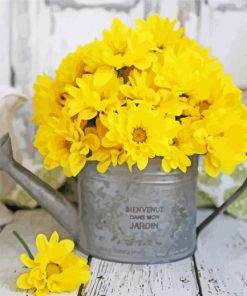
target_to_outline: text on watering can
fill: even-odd
[[[163,206],[158,207],[154,207],[148,206],[149,207],[137,206],[126,206],[125,210],[128,215],[131,222],[129,229],[157,229],[159,228],[159,224],[158,222],[160,218],[160,214],[164,212],[164,210],[165,210]]]

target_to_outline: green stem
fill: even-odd
[[[31,259],[34,259],[34,257],[31,252],[28,246],[19,234],[15,231],[12,232],[18,240],[22,245],[28,254]]]

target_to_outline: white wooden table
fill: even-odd
[[[233,296],[247,296],[247,222],[227,216],[220,216],[201,233],[198,240],[198,248],[195,256],[175,263],[154,265],[134,265],[113,263],[92,258],[91,267],[92,276],[81,295],[94,296],[183,296],[212,296],[216,295]],[[11,232],[15,230],[22,235],[35,254],[34,240],[37,234],[41,232],[50,235],[53,230],[57,230],[62,237],[68,236],[65,230],[54,221],[52,217],[43,210],[17,211],[11,224],[7,225],[0,234],[0,296],[24,296],[32,294],[18,290],[15,285],[16,278],[24,269],[18,258],[23,249]],[[61,295],[77,295],[77,292]],[[205,212],[200,212],[200,216],[204,213]]]

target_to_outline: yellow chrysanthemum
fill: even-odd
[[[52,233],[49,242],[44,234],[39,234],[36,239],[37,253],[34,259],[29,258],[26,254],[21,254],[20,259],[22,262],[30,271],[24,273],[19,276],[16,283],[19,288],[25,290],[34,288],[36,296],[46,296],[49,292],[54,293],[71,292],[78,288],[80,285],[88,282],[90,278],[90,271],[86,259],[78,256],[73,253],[74,245],[73,241],[66,239],[59,241],[59,237],[57,232]]]
[[[110,65],[116,68],[117,70],[125,66],[124,61],[124,56],[126,52],[127,48],[127,41],[132,31],[131,28],[128,27],[118,19],[114,19],[111,25],[111,29],[110,31],[106,30],[103,31],[102,50],[101,55],[102,53],[102,58],[106,64]]]
[[[51,79],[51,78],[44,74],[37,77],[37,81],[34,85],[34,89],[35,91],[33,99],[33,104],[34,110],[33,121],[37,124],[41,124],[46,123],[49,119],[49,117],[56,116],[60,116],[62,111],[62,106],[64,101],[62,96],[63,92],[63,84],[62,84]]]
[[[122,79],[117,77],[115,72],[113,68],[105,67],[101,67],[103,68],[98,68],[94,75],[90,74],[86,74],[81,78],[77,78],[77,87],[71,86],[66,86],[66,91],[70,97],[67,101],[66,107],[69,115],[72,116],[79,114],[79,118],[84,120],[88,120],[94,118],[100,112],[105,112],[115,107],[119,104],[121,95],[120,94],[119,87],[122,83]]]
[[[132,99],[134,102],[138,103],[144,100],[152,104],[155,108],[159,108],[164,115],[168,115],[177,116],[182,115],[183,111],[187,109],[187,99],[181,96],[175,95],[169,88],[156,86],[155,82],[156,76],[154,72],[150,69],[143,71],[138,71],[136,68],[129,72],[127,83],[120,86],[121,91],[128,99]]]
[[[92,134],[85,135],[83,129],[86,123],[79,123],[78,121],[72,122],[67,117],[56,118],[54,117],[49,120],[46,125],[41,125],[36,134],[34,145],[43,156],[44,158],[44,164],[47,169],[52,169],[58,166],[62,167],[66,176],[75,176],[82,170],[86,163],[89,152],[99,149],[99,141],[96,135]]]
[[[172,21],[172,22],[167,18],[162,18],[157,14],[155,14],[151,16],[148,16],[146,21],[139,19],[136,21],[137,25],[137,29],[138,33],[142,35],[146,33],[147,32],[151,33],[152,39],[158,49],[164,49],[171,46],[175,46],[178,42],[180,42],[182,34],[183,34],[184,30],[183,28],[176,29],[174,28],[177,22],[177,20]]]
[[[96,40],[92,42],[83,46],[80,50],[80,54],[81,54],[83,59],[85,62],[85,73],[93,73],[98,69],[96,68],[104,66],[106,65],[110,66],[110,63],[109,65],[105,62],[103,60],[103,54],[105,51],[109,51],[109,49],[105,47],[105,45],[102,41]],[[81,75],[77,77],[81,78]]]
[[[177,121],[175,122],[177,123],[176,128],[173,129],[174,134],[173,135],[170,142],[169,149],[166,154],[162,161],[162,166],[165,172],[169,173],[173,169],[179,168],[182,172],[186,173],[187,168],[191,166],[191,156],[195,154],[203,154],[207,151],[205,145],[199,143],[194,139],[193,135],[193,131],[191,128],[191,120],[186,118],[187,119],[181,119],[181,122]]]
[[[105,147],[102,145],[102,141],[105,135],[108,130],[107,129],[102,123],[99,117],[96,120],[96,127],[88,127],[85,129],[85,133],[88,134],[94,133],[99,139],[101,143],[101,145],[98,150],[92,151],[92,155],[90,156],[88,160],[91,161],[96,161],[98,162],[97,166],[97,170],[101,173],[105,173],[108,168],[110,165],[114,166],[123,164],[126,160],[126,154],[123,148],[123,145],[114,146],[110,147]]]
[[[142,34],[140,34],[137,32],[132,32],[132,33],[128,39],[128,46],[126,52],[124,56],[124,65],[129,67],[133,66],[141,70],[145,70],[149,68],[157,59],[157,57],[155,53],[156,48],[155,44],[152,40],[151,35],[148,31]]]
[[[156,156],[165,155],[168,149],[168,145],[170,138],[173,133],[172,131],[176,125],[176,121],[172,119],[165,119],[157,110],[153,110],[148,103],[143,103],[139,105],[131,104],[125,107],[118,109],[117,113],[108,114],[106,118],[102,119],[108,130],[108,131],[102,141],[102,145],[105,147],[109,147],[123,145],[124,150],[126,151],[127,161],[130,168],[136,162],[139,169],[142,170],[147,166],[149,158],[153,158]]]
[[[83,49],[82,47],[78,47],[78,49],[74,52],[67,55],[62,61],[59,67],[56,72],[56,80],[60,82],[64,85],[69,84],[75,84],[77,78],[83,76],[81,75],[85,72],[85,68],[86,64],[84,60],[83,53]]]
[[[197,127],[194,133],[194,135],[199,144],[206,145],[207,154],[205,160],[205,168],[207,173],[211,176],[216,177],[221,171],[227,174],[231,174],[234,170],[236,165],[239,165],[247,160],[246,151],[247,153],[247,109],[246,107],[242,109],[231,109],[227,110],[222,108],[217,110],[215,109],[209,110],[203,119],[193,124]]]
[[[146,31],[141,34],[138,32],[129,28],[118,19],[115,19],[112,23],[110,31],[105,30],[103,33],[103,37],[101,50],[102,60],[107,64],[114,67],[118,70],[124,67],[129,67],[134,66],[139,69],[146,69],[157,59],[153,51],[156,49],[155,43],[153,41],[151,32]]]
[[[153,105],[157,105],[160,101],[160,99],[159,88],[154,84],[154,80],[155,76],[153,70],[139,71],[137,69],[133,69],[129,74],[128,77],[128,81],[127,83],[120,86],[120,89],[123,94],[124,95],[128,98],[132,99],[136,102],[138,103],[140,101],[144,100],[153,104]]]
[[[156,74],[155,82],[157,86],[169,90],[176,96],[182,99],[185,97],[191,98],[192,97],[201,98],[203,99],[208,97],[209,90],[208,85],[208,80],[210,76],[217,72],[219,68],[217,63],[214,68],[214,63],[211,64],[208,59],[192,49],[193,48],[188,47],[182,52],[176,53],[174,49],[167,49],[163,56],[161,61],[153,66],[153,69]]]

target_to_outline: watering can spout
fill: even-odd
[[[38,202],[40,206],[46,209],[70,234],[75,241],[79,236],[79,229],[78,216],[76,208],[61,194],[38,178],[38,177],[29,171],[14,160],[12,150],[10,136],[7,134],[0,139],[0,171],[4,171],[8,174],[19,184]]]

